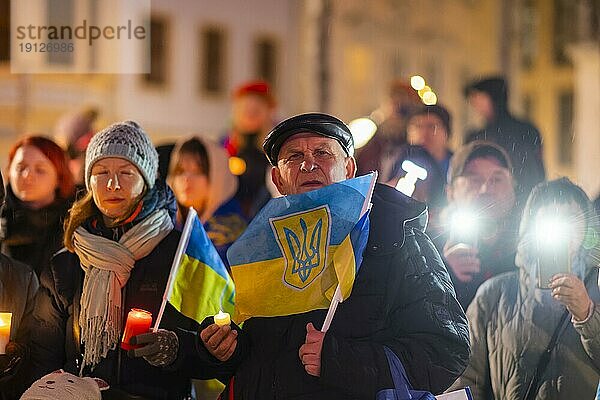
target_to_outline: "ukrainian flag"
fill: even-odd
[[[349,296],[362,259],[362,254],[368,238],[370,201],[377,174],[373,173],[364,176],[333,184],[311,192],[272,199],[256,216],[246,230],[230,248],[227,253],[236,287],[235,321],[240,322],[254,316],[274,316],[287,315],[328,308],[337,286],[341,288],[341,301]]]
[[[168,301],[181,313],[201,323],[208,316],[212,316],[221,310],[233,314],[235,291],[234,284],[216,250],[206,233],[195,211],[191,208],[188,215],[182,234],[172,273],[171,283],[165,293]]]

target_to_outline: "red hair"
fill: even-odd
[[[62,148],[50,139],[42,136],[27,136],[17,141],[12,147],[9,152],[8,158],[10,166],[18,149],[24,146],[33,146],[43,153],[51,162],[56,170],[58,183],[56,189],[57,197],[64,200],[71,198],[75,192],[75,187],[73,178],[68,167],[66,154]]]

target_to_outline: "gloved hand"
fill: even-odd
[[[130,339],[130,344],[135,345],[144,345],[143,347],[132,349],[128,351],[128,355],[135,358],[142,357],[150,364],[157,367],[161,367],[169,365],[173,363],[177,357],[179,343],[177,335],[174,332],[162,329],[160,329],[156,332],[151,332],[145,333],[135,336]]]
[[[14,375],[19,368],[22,360],[26,355],[26,348],[24,345],[11,341],[6,346],[6,350],[4,355],[0,355],[0,382],[2,382],[2,379]]]

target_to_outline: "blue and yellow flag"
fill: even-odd
[[[216,314],[221,310],[233,314],[235,291],[233,282],[223,262],[211,241],[208,237],[195,211],[190,208],[173,264],[170,277],[163,298],[183,314],[201,323],[206,317]]]
[[[349,296],[362,259],[362,254],[367,242],[369,225],[368,216],[370,201],[376,178],[375,173],[329,185],[321,189],[302,194],[286,196],[270,200],[251,222],[247,229],[230,248],[227,254],[236,286],[236,313],[234,318],[238,323],[254,316],[275,316],[295,314],[328,307],[338,284],[341,290],[341,301]]]

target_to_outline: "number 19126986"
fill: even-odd
[[[21,52],[29,53],[32,52],[64,52],[74,52],[74,43],[59,42],[49,43],[41,42],[43,43],[31,42],[27,42],[25,43],[19,43],[19,48]]]

